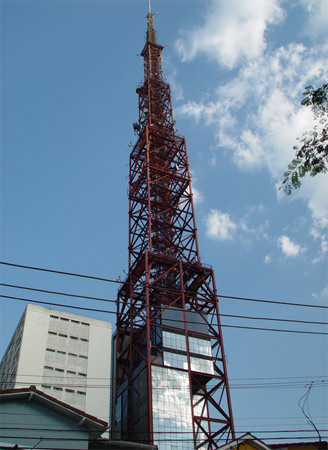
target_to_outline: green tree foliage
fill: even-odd
[[[284,174],[284,179],[280,187],[287,195],[291,194],[293,188],[298,188],[302,185],[300,179],[304,177],[308,172],[311,176],[315,176],[320,173],[325,173],[328,169],[328,83],[324,83],[321,88],[315,89],[311,86],[306,86],[303,94],[304,98],[300,104],[311,107],[314,113],[316,123],[313,129],[304,133],[302,138],[297,139],[300,141],[300,145],[292,147],[295,151],[295,157],[288,166],[288,170]]]

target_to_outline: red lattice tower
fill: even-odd
[[[157,444],[161,448],[215,449],[235,437],[229,389],[214,274],[211,267],[201,263],[199,254],[190,175],[185,139],[176,133],[174,125],[170,87],[163,77],[161,55],[163,47],[156,42],[156,34],[153,24],[153,15],[149,9],[146,43],[141,54],[144,59],[144,83],[136,88],[139,99],[139,121],[133,125],[139,139],[130,153],[129,175],[129,270],[127,278],[118,292],[117,327],[115,341],[115,386],[113,400],[113,415],[112,438]],[[204,373],[199,367],[202,361],[207,368]],[[185,405],[186,412],[180,413],[181,405]],[[177,366],[167,363],[175,358]],[[196,346],[207,353],[202,355]],[[177,418],[181,413],[185,419]],[[211,355],[206,351],[208,344]]]

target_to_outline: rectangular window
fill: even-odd
[[[56,332],[48,331],[49,336],[50,335],[54,335],[55,336],[58,334]]]
[[[70,338],[74,340],[78,340],[78,337],[74,336],[70,336]]]
[[[77,394],[84,396],[86,395],[86,393],[82,391],[77,391]]]
[[[66,355],[66,352],[59,350],[57,350],[57,353],[60,354]]]
[[[59,368],[55,368],[55,371],[63,373],[64,371],[64,369]]]
[[[50,366],[44,366],[44,369],[49,370],[54,370],[54,368]]]
[[[63,337],[67,338],[69,336],[66,334],[59,333],[60,338],[61,337]]]
[[[66,373],[72,375],[76,375],[76,372],[75,371],[67,370]]]
[[[85,326],[89,326],[90,324],[85,322],[81,322],[81,324]]]
[[[55,319],[59,319],[59,317],[55,315],[50,315],[50,317]]]
[[[49,352],[55,352],[55,350],[50,348],[46,348],[46,351]]]
[[[73,357],[77,357],[77,354],[73,353],[68,353],[68,355]]]
[[[85,377],[88,375],[85,373],[78,373],[79,376]]]
[[[63,388],[59,387],[54,387],[53,389],[57,391],[63,391]]]
[[[84,359],[88,359],[88,357],[83,355],[79,355],[79,358]]]
[[[75,393],[75,391],[71,389],[65,389],[65,392],[70,393]]]
[[[76,320],[71,319],[71,322],[76,324],[80,324],[80,322]]]
[[[214,370],[213,361],[208,359],[199,358],[193,357],[191,357],[190,360],[191,366],[191,370],[194,371],[209,374],[214,374]]]
[[[65,321],[67,321],[68,323],[69,319],[68,318],[60,317],[60,320]]]
[[[88,339],[82,338],[79,339],[84,342],[88,342]]]

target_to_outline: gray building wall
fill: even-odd
[[[111,380],[111,352],[112,324],[109,322],[44,307],[37,305],[28,304],[0,364],[0,389],[15,389],[34,385],[47,394],[109,423]],[[87,385],[93,386],[87,389]]]

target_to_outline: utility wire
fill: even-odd
[[[185,433],[191,434],[194,432],[190,431],[191,432],[178,432],[178,435],[182,435],[181,439],[177,437],[167,438],[162,439],[161,437],[153,439],[157,442],[192,442],[195,440],[193,438],[189,438],[183,435]],[[55,440],[57,441],[78,442],[89,442],[89,438],[77,438],[61,437],[55,436],[53,437],[42,437],[43,441],[47,442]],[[272,440],[280,440],[291,439],[295,440],[302,439],[313,439],[316,437],[310,436],[306,436],[286,436],[285,437],[267,436],[261,437],[261,439]],[[169,431],[153,431],[154,435],[168,434],[172,434],[175,432]],[[19,436],[20,439],[25,439],[34,440],[39,438],[34,436],[28,435],[30,436]],[[2,438],[17,438],[17,434],[13,435],[1,435]],[[52,450],[64,450],[61,446],[60,448],[51,447]],[[218,442],[226,440],[223,436],[221,439],[213,439]],[[28,430],[39,431],[39,429],[28,428]],[[104,431],[97,429],[100,435]],[[307,433],[310,431],[304,430],[299,431],[302,432]],[[150,434],[148,430],[144,432],[148,435]],[[52,429],[55,434],[57,430]],[[258,438],[254,437],[255,442]],[[26,428],[22,428],[22,430],[27,430]],[[323,436],[323,438],[327,438],[328,436]],[[251,438],[247,439],[251,441]],[[143,433],[142,431],[138,434]],[[41,430],[46,431],[48,430]]]
[[[229,378],[230,381],[249,381],[262,380],[274,380],[275,383],[278,380],[299,380],[297,381],[281,381],[281,383],[297,383],[308,384],[312,382],[314,383],[323,382],[328,382],[328,375],[322,375],[320,376],[298,377],[262,377],[256,378],[258,377],[246,378]],[[107,380],[112,378],[110,377],[88,377],[88,379],[95,380]],[[43,377],[43,375],[35,374],[19,374],[19,376],[29,376],[31,375],[37,377]],[[0,372],[0,374],[7,375],[13,375],[13,372]],[[63,375],[61,378],[65,378]],[[71,378],[69,375],[67,378]],[[241,384],[247,384],[246,382]],[[317,378],[319,380],[314,380]]]
[[[4,283],[0,283],[0,286],[31,291],[57,295],[75,298],[79,298],[117,304],[117,300],[108,299],[99,297],[94,297],[75,294],[57,291],[47,290],[29,287],[17,285],[8,284]],[[220,317],[227,317],[244,319],[253,320],[259,320],[274,321],[295,323],[299,323],[319,325],[328,325],[328,322],[309,321],[292,319],[291,319],[260,317],[249,316],[237,315],[226,314],[220,313]],[[206,315],[216,315],[216,313],[210,313]],[[169,319],[165,320],[173,320],[177,322],[179,320]],[[188,323],[194,323],[189,321],[188,321]],[[182,320],[178,322],[183,322]]]
[[[252,430],[252,433],[309,433],[314,431],[312,430],[297,429],[295,430]],[[59,429],[61,428],[56,429],[52,428],[36,427],[28,427],[28,429],[35,431],[46,431],[71,433],[74,432],[81,431],[81,429]],[[193,431],[180,431],[166,430],[164,431],[153,431],[157,434],[184,435],[189,435],[193,434]],[[27,427],[18,427],[2,427],[8,430],[26,430]],[[99,431],[99,428],[89,428],[90,431]],[[148,429],[140,429],[141,433],[144,432],[148,432]],[[318,430],[324,432],[328,432],[328,429]],[[236,431],[241,433],[245,431],[236,429]],[[54,439],[49,437],[48,439]]]
[[[114,381],[112,377],[105,378],[87,377],[83,377],[84,383],[82,383],[82,379],[78,375],[70,376],[51,374],[52,375],[24,374],[15,374],[20,377],[25,377],[41,378],[45,381],[39,382],[33,381],[33,385],[46,385],[64,388],[83,388],[87,389],[92,388],[111,388],[114,386],[109,382]],[[304,380],[289,382],[280,382],[254,383],[230,383],[230,388],[235,389],[239,389],[268,388],[272,389],[279,388],[295,388],[306,387],[311,383],[313,387],[325,387],[328,383],[328,379],[321,379],[323,380],[311,381],[304,381]],[[160,390],[164,389],[168,391],[184,390],[189,391],[189,385],[183,388],[180,386],[175,386],[163,384],[157,387],[153,386],[152,390]],[[103,380],[110,383],[96,384],[92,384],[91,380]],[[1,375],[14,377],[13,373],[0,372]],[[20,381],[14,383],[26,386],[27,382]],[[208,383],[206,387],[211,388],[217,385],[213,383]],[[3,381],[3,384],[11,384],[10,380],[6,381]],[[57,379],[57,381],[48,382],[47,379],[53,379]],[[140,388],[140,390],[148,390],[148,387]],[[134,385],[127,384],[127,387],[134,387]],[[79,384],[77,380],[81,381]],[[195,385],[196,388],[199,385]]]
[[[99,312],[107,314],[117,314],[117,311],[111,311],[85,307],[69,305],[60,304],[52,302],[48,302],[12,296],[0,295],[0,298],[4,298],[13,300],[18,301],[22,301],[32,303],[41,304],[74,309],[86,311]],[[301,334],[324,335],[328,335],[328,332],[309,331],[299,330],[277,329],[268,328],[262,327],[256,327],[242,326],[226,324],[221,324],[221,327],[255,330],[266,331],[280,332]],[[178,322],[183,323],[185,322],[175,319],[164,319],[173,322]]]
[[[0,260],[0,264],[13,267],[33,270],[46,272],[70,276],[78,277],[100,281],[119,284],[135,285],[137,283],[130,283],[126,281],[104,278],[82,274],[42,268],[31,266],[22,265],[1,261]],[[315,305],[299,303],[277,301],[251,298],[245,297],[228,296],[217,294],[216,297],[226,299],[240,300],[258,302],[268,303],[273,304],[279,304],[289,306],[294,306],[316,308],[328,309],[328,306],[322,305]],[[199,294],[196,292],[191,292],[187,290],[182,291],[177,289],[172,289],[160,288],[155,286],[151,286],[151,288],[173,293],[176,292],[184,292],[190,294]]]

